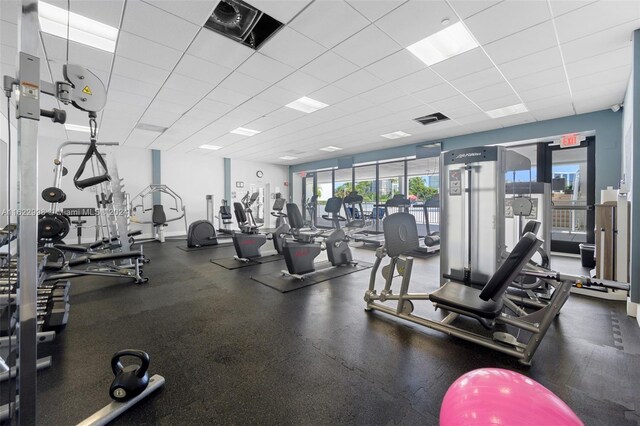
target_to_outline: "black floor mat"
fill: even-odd
[[[371,268],[373,264],[366,262],[360,262],[355,266],[349,266],[331,267],[329,262],[321,262],[316,265],[316,272],[305,276],[303,280],[299,280],[295,278],[281,274],[277,275],[269,274],[250,277],[255,281],[284,293],[292,291],[319,283],[342,276],[366,269]]]
[[[233,243],[232,241],[222,241],[224,242],[220,242],[216,245],[197,247],[190,248],[185,245],[181,245],[175,246],[179,249],[186,252],[197,251],[203,250],[212,249],[220,247],[227,247],[234,244]]]
[[[269,255],[271,256],[266,256],[252,259],[247,262],[242,262],[234,258],[212,259],[210,261],[215,264],[223,267],[227,269],[231,270],[268,263],[285,259],[280,255]]]

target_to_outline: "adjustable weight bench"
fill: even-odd
[[[58,272],[44,278],[47,281],[70,278],[90,275],[132,279],[138,284],[148,282],[148,278],[142,276],[142,265],[148,262],[143,253],[142,249],[134,251],[102,253],[87,252],[86,247],[71,245],[65,245],[59,244],[52,248],[48,248],[47,251],[57,251],[58,257],[56,262],[45,266],[46,270]],[[72,258],[66,261],[63,251],[69,251],[73,253],[81,253],[83,254]],[[114,261],[126,261],[127,259],[131,262],[119,265]],[[90,265],[85,269],[71,269],[83,265]]]
[[[409,293],[409,288],[413,259],[405,254],[417,248],[419,243],[415,219],[411,214],[400,212],[388,216],[383,223],[385,244],[376,251],[376,260],[372,269],[369,288],[365,293],[366,311],[377,310],[463,339],[515,357],[523,364],[530,365],[531,360],[551,324],[569,296],[572,285],[607,287],[628,290],[628,284],[599,280],[549,271],[541,272],[522,270],[543,242],[533,234],[527,232],[482,289],[473,288],[457,282],[447,282],[433,293]],[[549,303],[535,308],[509,297],[504,293],[518,275],[533,276],[546,281],[554,290]],[[434,307],[450,313],[440,321],[415,315],[413,301],[431,301]],[[483,326],[486,332],[481,334],[453,324],[460,315],[475,319]],[[376,288],[376,275],[381,268],[385,283],[384,288],[378,292]],[[401,277],[400,289],[397,293],[392,290],[393,279],[397,276]],[[380,268],[382,262],[387,256],[390,260],[387,266]],[[396,302],[396,306],[384,303],[389,301]]]

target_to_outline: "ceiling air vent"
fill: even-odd
[[[221,34],[256,50],[278,30],[282,27],[282,23],[252,6],[240,0],[221,0],[216,7],[204,26],[213,31]]]
[[[416,121],[424,125],[434,124],[434,123],[442,121],[449,120],[449,117],[448,117],[441,113],[433,113],[435,114],[431,114],[417,118],[413,119]]]

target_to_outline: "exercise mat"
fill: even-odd
[[[231,270],[268,263],[284,259],[282,255],[270,255],[252,259],[247,262],[242,262],[234,258],[212,259],[211,258],[210,262],[223,267],[227,269]]]
[[[332,267],[329,261],[316,264],[316,272],[307,275],[301,280],[282,274],[269,274],[254,276],[251,277],[253,280],[284,293],[292,291],[346,275],[363,270],[371,268],[373,264],[366,262],[360,262],[355,266],[346,266]]]

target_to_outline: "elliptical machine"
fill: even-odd
[[[249,262],[252,258],[261,257],[260,247],[266,243],[267,236],[259,233],[259,227],[254,220],[251,206],[255,203],[259,196],[259,192],[254,192],[251,196],[248,191],[239,203],[234,201],[234,212],[241,232],[234,231],[232,234],[233,243],[237,254],[234,259],[244,262]]]
[[[277,218],[276,221],[276,227],[271,236],[275,250],[279,254],[283,253],[284,239],[285,235],[289,234],[291,228],[290,227],[287,221],[287,214],[282,212],[285,206],[286,200],[282,198],[280,193],[276,193],[271,215]]]
[[[233,219],[230,207],[227,200],[223,199],[220,206],[218,216],[217,215],[218,223],[218,232],[229,235],[233,233],[232,225],[233,223]]]
[[[187,247],[192,248],[196,248],[208,246],[218,245],[219,243],[214,225],[213,224],[213,195],[206,195],[207,220],[199,220],[194,222],[189,225],[187,236]]]

